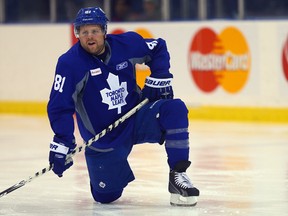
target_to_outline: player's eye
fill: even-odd
[[[93,35],[97,35],[98,34],[102,32],[99,30],[93,30],[92,33]]]
[[[90,31],[84,31],[80,33],[81,35],[86,37],[87,36],[91,33],[93,35],[98,35],[103,31],[99,30],[91,30],[93,31],[88,32]]]
[[[85,31],[81,32],[81,35],[84,36],[88,36],[88,31]]]

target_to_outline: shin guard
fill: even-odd
[[[165,103],[161,106],[160,115],[160,121],[162,126],[166,132],[165,142],[165,146],[168,158],[168,163],[171,169],[173,169],[175,165],[178,161],[188,160],[189,156],[189,143],[188,120],[188,111],[184,102],[179,99],[173,99],[175,100],[170,100]]]

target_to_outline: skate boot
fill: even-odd
[[[195,206],[197,203],[197,198],[199,195],[199,190],[193,186],[193,185],[188,177],[186,173],[186,169],[190,166],[191,162],[189,161],[181,161],[176,164],[175,169],[170,171],[169,178],[169,185],[168,189],[171,194],[170,200],[170,204],[174,206]]]

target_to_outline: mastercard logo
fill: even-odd
[[[284,75],[287,81],[288,81],[288,38],[287,36],[286,42],[285,42],[282,54],[282,63],[283,67]]]
[[[226,27],[220,34],[216,34],[211,28],[203,28],[198,31],[193,38],[189,49],[188,60],[189,68],[193,79],[199,89],[207,93],[213,92],[217,88],[220,86],[226,91],[230,93],[237,93],[244,87],[248,79],[251,67],[251,58],[249,48],[243,35],[236,27]]]

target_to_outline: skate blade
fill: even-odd
[[[191,207],[196,205],[197,203],[197,198],[193,196],[188,197],[184,197],[178,194],[171,194],[170,200],[170,204],[173,206],[178,206]]]

